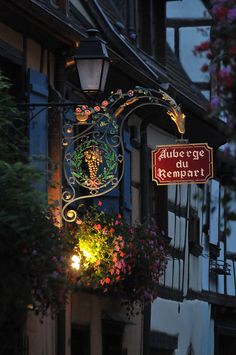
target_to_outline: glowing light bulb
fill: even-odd
[[[73,255],[71,258],[72,262],[71,263],[72,268],[76,269],[74,270],[79,270],[80,268],[80,257],[76,255]]]

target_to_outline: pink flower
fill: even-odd
[[[98,206],[102,207],[101,206],[103,205],[102,201],[98,201]]]
[[[95,112],[99,112],[100,111],[100,107],[99,106],[95,106],[94,109]]]
[[[81,108],[77,107],[75,110],[76,113],[81,113],[82,112]]]
[[[122,267],[122,265],[120,261],[118,261],[116,265],[118,269],[121,269]]]
[[[120,244],[120,248],[123,249],[124,249],[124,244],[123,240]]]
[[[87,109],[84,111],[86,115],[90,115],[91,113],[91,111]]]
[[[86,105],[82,105],[82,110],[86,110],[88,106]]]
[[[101,106],[104,107],[108,106],[108,102],[109,101],[106,100],[102,101],[102,102]]]
[[[82,224],[82,220],[81,219],[77,219],[76,222],[76,224],[81,225]]]
[[[119,212],[118,217],[119,220],[120,218],[121,220],[122,216]]]
[[[115,251],[119,251],[120,249],[121,248],[117,245],[115,245],[115,249],[114,247]]]

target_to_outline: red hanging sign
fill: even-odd
[[[198,143],[196,144],[187,144],[165,145],[158,145],[152,153],[152,180],[156,182],[159,185],[165,185],[189,183],[207,183],[208,180],[213,177],[213,149],[205,143]]]

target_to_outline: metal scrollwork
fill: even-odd
[[[40,119],[40,114],[46,110],[50,110],[52,117],[65,116],[65,123],[62,132],[62,143],[64,162],[64,169],[65,185],[62,192],[62,201],[63,203],[62,214],[63,219],[68,222],[72,222],[76,220],[77,216],[77,202],[82,199],[96,197],[106,194],[118,186],[124,173],[124,149],[122,137],[124,124],[128,116],[138,108],[150,105],[160,106],[165,109],[167,115],[175,124],[181,136],[185,133],[185,116],[180,107],[171,96],[161,89],[155,90],[140,87],[136,87],[123,94],[122,89],[111,93],[110,97],[99,104],[92,107],[84,104],[60,102],[56,103],[52,102],[47,104],[27,104],[29,111],[30,120]]]
[[[133,89],[124,94],[121,89],[116,92],[112,92],[110,97],[99,105],[92,107],[85,105],[78,105],[74,110],[75,121],[66,123],[63,128],[63,134],[62,145],[64,149],[64,173],[67,184],[67,186],[63,192],[62,197],[64,204],[62,211],[62,215],[65,221],[70,222],[75,221],[77,217],[76,204],[79,200],[87,198],[97,197],[109,192],[118,186],[122,178],[124,171],[124,150],[122,136],[124,123],[129,114],[139,107],[152,104],[165,108],[167,115],[174,121],[180,134],[185,134],[185,116],[173,98],[161,89],[157,91],[140,87]]]

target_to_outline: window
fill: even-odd
[[[122,340],[124,327],[124,323],[116,321],[110,320],[104,320],[103,323],[103,329],[102,327],[103,335],[103,355],[121,355],[122,353]]]
[[[153,331],[151,331],[150,338],[150,343],[151,347],[150,351],[150,355],[173,355],[178,346],[178,340],[177,336],[170,335],[165,333]]]
[[[154,182],[153,181],[151,185],[150,198],[151,204],[150,209],[151,217],[157,224],[160,229],[164,231],[166,236],[168,236],[168,211],[167,192],[168,194],[167,186],[159,186]],[[151,182],[151,178],[150,176],[150,180]]]
[[[81,326],[76,324],[72,324],[71,335],[71,355],[90,355],[90,334],[89,327]]]
[[[189,247],[190,253],[197,257],[201,255],[202,251],[202,248],[200,244],[200,221],[198,216],[194,211],[190,211],[189,222],[189,231],[188,229],[189,235]]]

